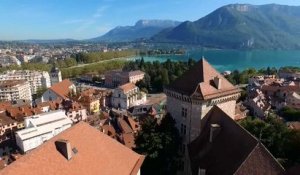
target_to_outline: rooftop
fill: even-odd
[[[198,174],[198,168],[205,169],[207,174],[276,174],[280,174],[285,171],[283,168],[271,154],[260,142],[260,141],[239,125],[217,106],[214,106],[202,120],[202,131],[198,138],[196,139],[188,145],[190,158],[192,163],[191,166],[193,174]],[[217,131],[211,129],[215,124],[220,126]]]
[[[123,85],[118,87],[118,88],[123,90],[125,94],[126,93],[129,92],[131,90],[135,89],[137,86],[135,84],[131,83],[127,83]]]
[[[27,81],[23,80],[6,80],[4,81],[0,81],[0,88],[6,88],[16,86],[22,84],[23,84]]]
[[[203,58],[195,64],[191,69],[186,72],[180,77],[174,81],[171,85],[167,86],[166,89],[172,90],[177,92],[182,93],[188,96],[194,96],[201,99],[209,99],[221,96],[240,92],[240,90],[234,86],[225,78],[217,71]],[[218,85],[217,80],[219,83]]]
[[[83,122],[80,122],[67,130],[51,139],[36,149],[24,156],[7,167],[0,171],[0,175],[29,175],[47,175],[51,174],[68,175],[99,174],[106,175],[133,174],[137,174],[144,160],[144,156],[138,154],[102,133]],[[72,148],[76,148],[77,152],[69,161],[56,149],[55,142],[59,140],[66,140],[70,143]]]
[[[50,89],[61,97],[64,98],[66,98],[66,95],[67,97],[70,91],[70,86],[74,85],[73,84],[69,79],[64,79],[64,80],[60,82],[55,84],[48,89]]]
[[[72,121],[66,116],[64,111],[58,110],[59,111],[55,111],[44,113],[30,117],[26,118],[31,123],[31,127],[25,126],[26,128],[22,130],[17,131],[16,134],[17,135],[23,140],[25,140],[38,135],[44,134],[48,132],[52,132],[55,128],[60,127],[64,125],[72,124]]]

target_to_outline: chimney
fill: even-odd
[[[210,135],[209,142],[212,143],[213,141],[219,133],[221,129],[221,128],[219,124],[211,124],[210,131]]]
[[[57,140],[56,142],[55,140],[55,145],[57,150],[68,160],[70,160],[72,157],[72,150],[70,142],[67,140]]]
[[[217,76],[216,77],[215,76],[213,80],[215,85],[217,89],[221,89],[222,85],[221,87],[222,79]]]

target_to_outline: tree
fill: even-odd
[[[180,158],[179,153],[180,138],[179,133],[175,125],[175,120],[168,113],[162,120],[158,125],[156,120],[150,117],[146,118],[142,125],[142,129],[136,138],[135,142],[136,146],[135,151],[141,154],[145,154],[146,158],[142,166],[141,172],[145,175],[152,174],[160,175],[169,174],[176,174],[177,168],[177,160]]]
[[[255,119],[248,118],[241,121],[240,124],[253,135],[260,140],[275,157],[282,160],[281,162],[285,167],[289,167],[294,165],[300,162],[300,152],[299,148],[300,144],[300,132],[289,129],[282,121],[278,119],[271,115],[267,117],[265,121],[255,118]]]

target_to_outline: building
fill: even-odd
[[[188,145],[188,149],[191,163],[191,174],[196,175],[208,175],[231,174],[237,175],[258,174],[278,175],[283,174],[285,170],[276,159],[265,147],[261,142],[238,124],[226,113],[215,105],[206,115],[202,120],[202,130],[200,135]]]
[[[240,90],[234,86],[218,72],[203,58],[198,62],[189,70],[171,84],[163,89],[167,96],[167,110],[176,121],[176,125],[182,137],[183,147],[184,147],[199,136],[201,129],[201,120],[214,105],[218,106],[234,119],[235,115],[235,111],[236,101],[240,95]],[[184,175],[188,173],[188,167],[186,163],[183,170]],[[185,151],[184,162],[188,163],[188,157]]]
[[[259,89],[255,89],[252,91],[250,91],[250,93],[246,101],[245,100],[245,105],[250,108],[252,115],[260,118],[263,119],[268,116],[269,112],[269,111],[271,108],[271,104],[270,104],[268,99],[266,99],[265,95]]]
[[[105,105],[105,98],[102,93],[102,91],[91,88],[82,92],[77,96],[73,99],[83,105],[87,110],[90,114],[96,113],[99,112],[100,108],[100,101],[104,103]]]
[[[42,71],[21,70],[20,70],[10,70],[12,71],[8,71],[3,74],[0,75],[0,81],[5,80],[26,80],[29,82],[32,94],[36,94],[37,90],[40,88],[46,88],[50,87],[50,77],[48,72]]]
[[[66,175],[91,175],[95,174],[108,175],[139,175],[141,166],[144,160],[144,156],[136,153],[109,137],[83,122],[77,124],[51,139],[46,142],[37,149],[33,150],[30,154],[25,155],[5,168],[0,173],[0,175],[45,175],[53,174]]]
[[[114,88],[123,85],[127,83],[132,83],[134,84],[139,81],[143,79],[145,74],[145,73],[139,70],[126,72],[125,71],[121,71],[115,70],[113,71],[107,72],[105,75],[105,84],[107,87],[111,87]]]
[[[16,140],[16,142],[21,151],[26,152],[35,148],[39,146],[48,140],[60,133],[68,128],[70,128],[72,124],[72,121],[66,116],[64,111],[58,110],[59,111],[54,111],[37,115],[32,116],[25,119],[24,124],[25,122],[25,129],[17,131],[15,134]]]
[[[16,101],[21,99],[23,100],[27,100],[31,101],[32,99],[30,87],[30,85],[27,81],[23,80],[3,80],[5,81],[0,81],[0,100],[5,101]]]
[[[128,109],[128,108],[133,106],[142,104],[146,102],[146,94],[142,92],[140,92],[139,88],[132,83],[127,83],[115,89],[114,89],[111,99],[112,97],[111,103],[112,101],[112,106],[115,108]]]
[[[74,84],[68,79],[66,79],[60,82],[55,84],[49,88],[47,89],[49,90],[45,91],[41,98],[41,100],[42,102],[47,101],[51,101],[55,100],[59,98],[63,99],[67,99],[69,95],[76,95],[76,88]]]
[[[287,79],[291,78],[298,79],[300,78],[300,74],[299,70],[292,68],[281,68],[278,73],[279,77],[282,78]]]
[[[52,85],[53,87],[53,85],[62,81],[62,78],[61,71],[56,67],[54,65],[50,72],[51,87]]]
[[[18,122],[12,119],[8,116],[4,113],[6,112],[0,112],[0,144],[1,142],[13,137],[13,133],[17,130],[18,130]]]

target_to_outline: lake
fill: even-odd
[[[192,58],[196,60],[202,59],[202,54],[207,61],[211,64],[219,71],[223,71],[228,70],[232,71],[237,69],[242,70],[249,68],[254,68],[258,69],[262,68],[273,67],[279,68],[285,66],[296,66],[300,67],[300,50],[294,51],[267,50],[253,50],[249,51],[231,50],[220,50],[206,49],[202,51],[200,50],[191,50],[187,51],[185,55],[168,55],[158,56],[144,57],[144,61],[165,61],[169,59],[177,61],[179,60],[184,61],[188,60],[188,58]]]

